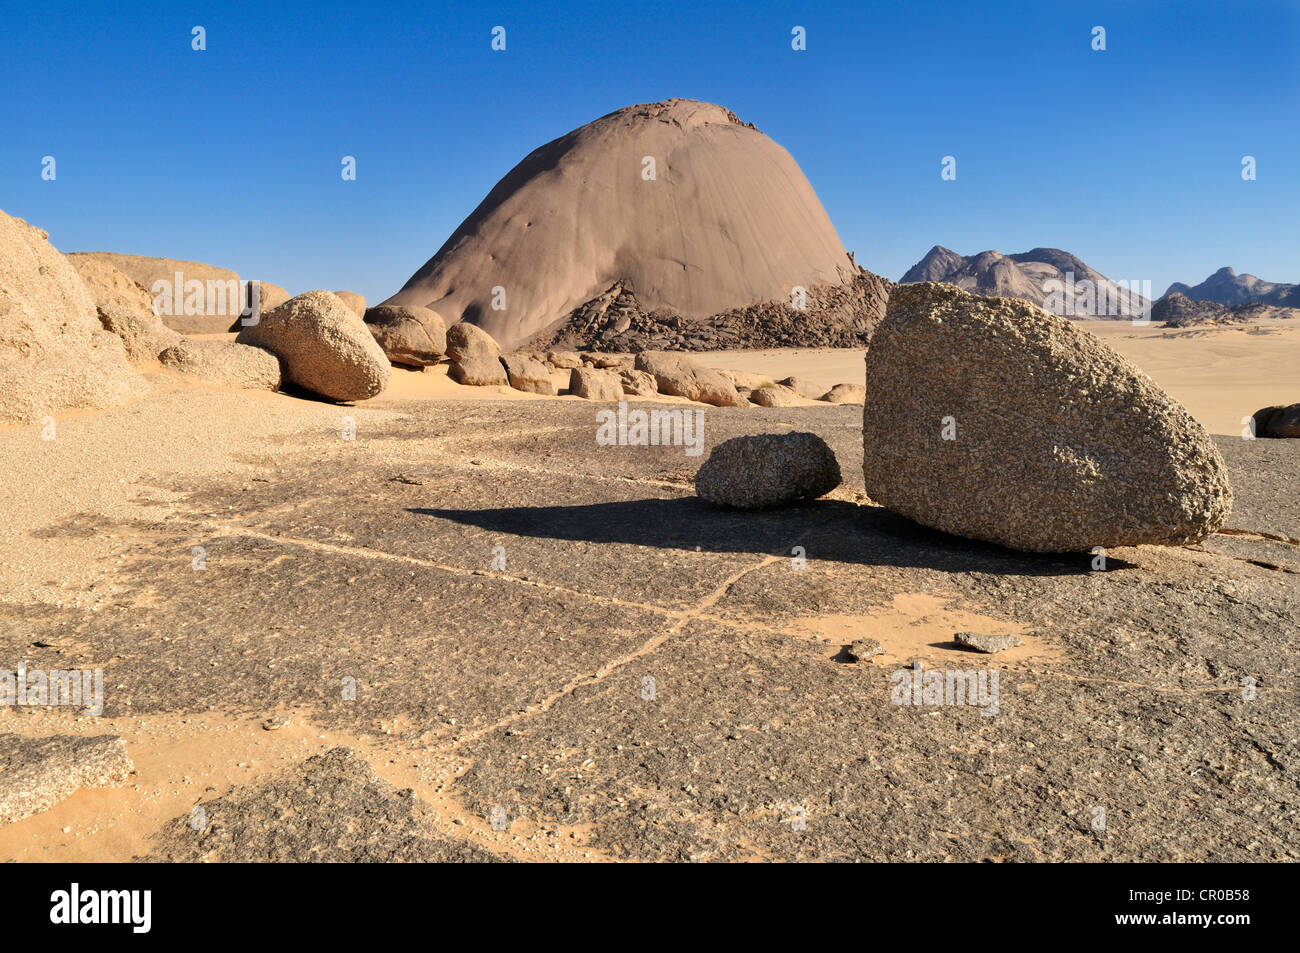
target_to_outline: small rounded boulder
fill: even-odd
[[[744,509],[753,509],[791,504],[820,497],[841,484],[841,473],[835,455],[823,439],[813,433],[794,432],[782,434],[765,434],[732,438],[718,445],[698,471],[695,480],[696,492],[703,499],[716,505]]]

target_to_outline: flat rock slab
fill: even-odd
[[[40,738],[27,738],[14,734],[2,734],[0,738],[0,824],[7,824],[47,810],[80,789],[121,784],[134,769],[121,737],[107,735],[86,737],[63,735]]]

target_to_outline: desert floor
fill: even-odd
[[[1221,436],[1238,501],[1228,529],[1198,547],[1113,549],[1103,572],[1087,556],[1032,556],[932,533],[872,505],[863,496],[859,405],[704,410],[707,446],[739,434],[795,428],[820,433],[837,452],[846,482],[828,498],[788,510],[749,514],[713,510],[692,495],[699,462],[679,448],[600,447],[594,441],[596,405],[576,398],[530,398],[458,387],[438,373],[400,374],[386,395],[356,407],[195,386],[158,373],[156,393],[125,408],[60,417],[54,441],[34,427],[1,429],[0,668],[104,668],[106,713],[0,707],[0,733],[122,735],[137,771],[122,787],[79,791],[46,812],[0,828],[0,859],[1115,860],[1300,859],[1295,772],[1300,723],[1300,506],[1295,493],[1300,441],[1240,440],[1240,416],[1300,392],[1300,330],[1274,327],[1184,333],[1110,324],[1099,331]],[[927,668],[998,671],[1001,697],[995,717],[969,706],[915,707],[891,703],[891,674],[919,659]],[[860,351],[704,354],[714,365],[828,384],[862,380]],[[960,650],[951,639],[960,630],[1022,635],[1024,646],[992,657]],[[887,654],[855,663],[845,646],[863,637],[881,640]]]

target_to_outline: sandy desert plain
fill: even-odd
[[[45,810],[0,828],[0,858],[8,860],[1294,860],[1300,853],[1296,787],[1300,518],[1294,490],[1300,441],[1241,439],[1241,416],[1300,393],[1300,327],[1275,324],[1173,330],[1102,321],[1085,325],[1145,370],[1216,436],[1237,498],[1227,527],[1197,546],[1116,548],[1100,573],[1087,556],[1025,554],[924,529],[872,504],[863,493],[861,405],[704,408],[706,449],[739,434],[804,430],[821,435],[837,453],[845,481],[824,499],[756,514],[711,508],[693,494],[694,459],[677,447],[599,447],[592,401],[453,383],[443,368],[397,370],[383,395],[345,407],[289,395],[212,386],[158,367],[147,395],[117,408],[59,415],[55,441],[28,424],[0,428],[5,521],[0,536],[0,650],[34,668],[105,670],[105,711],[0,707],[0,732],[27,737],[119,735],[134,767],[124,784],[75,791]],[[890,704],[890,673],[920,660],[928,667],[997,670],[1000,711]],[[705,364],[770,377],[792,374],[823,385],[862,380],[862,349],[800,349],[698,353]],[[1024,645],[991,656],[965,651],[951,640],[961,630],[1020,635]],[[879,639],[885,654],[857,662],[845,649],[860,638]],[[792,547],[805,549],[806,568],[793,569]]]

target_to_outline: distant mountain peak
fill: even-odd
[[[935,244],[917,264],[912,267],[904,277],[904,282],[941,281],[965,264],[965,259],[949,248]]]
[[[1199,284],[1192,286],[1179,282],[1172,283],[1163,297],[1167,298],[1180,293],[1195,302],[1212,302],[1230,307],[1251,302],[1295,307],[1295,302],[1300,301],[1300,285],[1269,282],[1248,273],[1237,274],[1231,266],[1222,266]]]
[[[1149,304],[1149,281],[1140,289],[1130,289],[1127,282],[1115,282],[1094,270],[1073,254],[1057,248],[1037,247],[1027,252],[1006,255],[993,248],[965,257],[937,244],[903,276],[900,283],[935,281],[950,283],[976,294],[1016,298],[1029,301],[1068,317],[1129,318],[1145,314]]]

